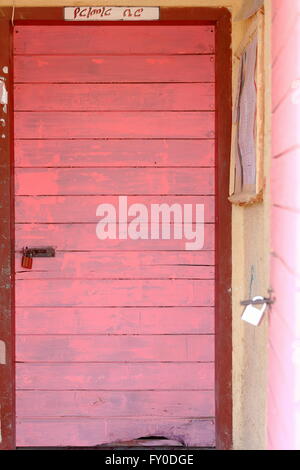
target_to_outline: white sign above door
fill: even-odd
[[[121,7],[99,6],[95,7],[89,6],[83,7],[64,7],[64,19],[67,21],[136,21],[159,20],[159,7]]]

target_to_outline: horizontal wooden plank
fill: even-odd
[[[199,247],[195,244],[196,238],[192,240],[182,239],[174,239],[173,230],[172,225],[170,229],[170,239],[133,239],[129,238],[124,240],[120,239],[109,239],[101,240],[96,237],[96,228],[97,224],[18,224],[15,226],[16,236],[16,251],[21,250],[27,246],[41,246],[50,245],[61,251],[67,250],[86,251],[113,251],[117,250],[140,251],[199,251]],[[214,249],[215,240],[215,229],[214,224],[205,224],[204,229],[204,244],[200,249],[205,251]],[[203,231],[203,226],[198,225],[199,239],[201,242]],[[160,237],[163,229],[168,226],[159,225]],[[146,224],[141,227],[144,232],[150,227]],[[192,247],[186,244],[189,243],[193,243]]]
[[[16,377],[17,389],[72,390],[170,390],[214,390],[214,363],[209,363],[131,363],[117,363],[113,365],[108,363],[96,364],[87,363],[83,364],[26,364],[18,363],[16,367]]]
[[[210,280],[98,280],[59,280],[45,279],[43,280],[22,280],[16,281],[16,306],[121,306],[214,306],[214,281]]]
[[[160,437],[148,438],[140,438],[142,439],[122,441],[122,447],[127,448],[134,447],[138,449],[141,448],[141,449],[146,448],[150,449],[152,447],[168,447],[173,448],[178,450],[183,447],[183,444],[178,441],[170,439],[165,439]],[[121,445],[118,443],[112,443],[107,444],[103,444],[104,451],[111,448],[119,447]],[[90,447],[81,447],[82,450],[91,450]],[[21,446],[20,449],[22,450],[25,448]],[[29,447],[31,446],[26,446]]]
[[[104,279],[119,278],[137,279],[139,278],[160,279],[177,278],[214,279],[214,253],[209,251],[191,251],[189,252],[80,252],[57,252],[55,258],[35,258],[33,262],[32,269],[28,270],[24,269],[21,265],[22,254],[17,252],[15,261],[16,279],[65,278]]]
[[[24,308],[16,307],[16,334],[166,334],[212,334],[214,330],[214,309],[210,307],[183,307],[161,308],[142,307],[138,308],[109,308],[105,307],[99,308],[41,308],[30,307]]]
[[[103,194],[130,195],[144,194],[161,195],[167,194],[182,195],[214,195],[214,169],[210,168],[193,169],[183,168],[112,168],[93,168],[33,169],[25,168],[15,170],[15,195],[99,195]]]
[[[14,73],[15,83],[38,83],[42,82],[49,83],[125,83],[129,82],[134,83],[144,82],[149,83],[158,82],[215,82],[215,59],[213,55],[165,56],[151,55],[143,56],[47,56],[16,56],[14,62]]]
[[[99,204],[110,204],[114,206],[118,215],[120,200],[118,196],[16,196],[15,203],[15,217],[16,223],[84,223],[95,223],[99,221],[99,216],[96,215],[96,210]],[[142,204],[147,208],[148,216],[151,214],[151,204],[166,204],[171,207],[175,204],[180,204],[182,213],[184,213],[184,204],[188,204],[193,205],[194,212],[196,205],[204,204],[204,220],[207,224],[215,222],[214,201],[214,196],[128,196],[126,204],[128,209],[133,204]],[[148,217],[141,216],[141,221],[148,222]],[[134,218],[128,215],[129,222]],[[109,220],[114,222],[114,217],[110,217]],[[171,223],[175,222],[172,217]]]
[[[17,391],[16,397],[17,417],[60,417],[65,416],[118,417],[140,416],[149,417],[193,417],[197,416],[208,417],[214,416],[214,391],[208,391],[104,391],[24,391]]]
[[[17,420],[17,446],[94,446],[107,443],[126,441],[146,436],[162,436],[172,440],[177,440],[187,446],[204,447],[213,447],[215,444],[215,427],[213,419],[198,419],[170,418],[154,419],[142,417],[138,418],[95,419],[75,418],[66,418],[62,419],[56,418],[45,420],[36,418],[36,419],[25,418]]]
[[[17,271],[16,276],[16,280],[41,279],[65,279],[71,277],[75,279],[83,278],[86,279],[203,279],[215,279],[215,270],[213,266],[157,266],[129,265],[118,265],[114,255],[110,257],[110,264],[102,264],[98,263],[99,270],[95,270],[87,271],[87,262],[86,258],[90,259],[95,257],[95,253],[89,252],[77,257],[77,253],[68,253],[58,253],[56,264],[53,260],[50,261],[44,258],[35,259],[32,270],[24,269],[21,265],[21,260],[22,256],[20,253],[16,258],[16,267]],[[64,269],[64,263],[72,263],[73,258],[74,264],[68,264],[69,270]],[[102,253],[96,251],[96,255],[100,258]],[[80,259],[84,261],[82,267]],[[139,252],[133,252],[133,254],[139,254]]]
[[[214,140],[78,140],[15,140],[15,167],[22,167],[133,167],[171,167],[199,167],[214,166]]]
[[[14,88],[15,111],[116,111],[202,111],[214,109],[214,84],[209,83],[199,84],[187,84],[75,84],[28,84],[17,84]]]
[[[16,340],[16,360],[24,362],[115,362],[176,362],[180,361],[197,362],[210,362],[214,360],[214,335],[208,335],[86,335],[17,335]]]
[[[82,26],[56,26],[35,25],[17,26],[14,31],[14,54],[20,54],[124,54],[189,54],[212,53],[214,49],[214,27],[197,25],[183,25],[179,27],[174,25],[134,25],[130,24],[119,27],[108,25],[100,27],[96,25]]]
[[[15,119],[14,126],[15,138],[31,139],[36,138],[44,139],[57,138],[210,138],[214,138],[215,117],[214,112],[135,112],[71,112],[63,111],[61,112],[15,112]]]

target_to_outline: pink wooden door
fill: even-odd
[[[151,436],[162,436],[189,446],[213,446],[215,442],[214,425],[214,87],[214,27],[197,25],[170,26],[140,25],[69,26],[17,26],[14,35],[15,108],[16,276],[17,446],[90,446]],[[99,240],[96,236],[96,209],[101,202],[117,205],[119,195],[128,196],[128,203],[205,204],[205,236],[203,250],[185,250],[185,240],[177,239]],[[56,258],[34,258],[32,271],[21,268],[21,251],[24,246],[53,245],[56,249]]]

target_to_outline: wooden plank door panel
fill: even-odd
[[[15,146],[15,210],[16,322],[17,446],[90,446],[130,440],[145,436],[163,436],[177,444],[189,446],[215,446],[214,350],[215,254],[215,34],[213,26],[185,25],[152,25],[67,26],[21,25],[14,28]],[[187,250],[184,239],[99,240],[96,235],[97,218],[96,209],[100,203],[118,204],[119,195],[128,196],[128,205],[141,202],[150,210],[151,204],[203,204],[205,209],[204,244],[200,251]],[[53,245],[56,249],[55,258],[34,258],[32,271],[21,267],[21,253],[23,246]]]
[[[110,83],[114,82],[121,83],[179,83],[214,82],[214,74],[215,66],[214,55],[175,55],[117,56],[96,55],[92,56],[53,56],[49,55],[25,56],[20,55],[15,63],[15,77],[17,83]]]
[[[15,132],[19,139],[24,138],[54,139],[67,138],[82,138],[86,139],[97,138],[188,138],[214,138],[214,112],[205,112],[192,111],[156,112],[152,111],[146,112],[125,112],[113,111],[108,113],[101,111],[72,112],[64,111],[57,113],[42,111],[31,112],[23,111],[15,114],[14,122]]]
[[[171,84],[167,83],[135,84],[75,84],[36,84],[31,84],[17,84],[14,88],[14,94],[16,102],[15,111],[63,111],[67,109],[71,111],[98,111],[100,106],[103,111],[171,111],[175,112],[179,110],[184,111],[194,110],[207,111],[214,110],[214,83],[185,83]]]
[[[190,139],[154,139],[112,140],[108,139],[80,140],[54,139],[56,140],[15,140],[15,168],[28,168],[37,167],[41,168],[54,167],[64,168],[73,167],[80,167],[84,164],[84,168],[113,167],[183,167],[188,168],[213,167],[215,158],[214,140]]]
[[[34,26],[22,26],[15,28],[14,49],[14,55],[40,54],[59,55],[88,55],[99,54],[120,55],[155,54],[164,55],[208,54],[214,52],[215,42],[214,27],[210,26],[188,25],[182,25],[179,33],[177,25],[171,25],[167,28],[163,25],[151,25],[151,27],[139,24],[133,32],[131,25],[124,25],[117,27],[108,25],[81,27],[75,27],[55,26],[55,29],[44,25]]]
[[[127,334],[136,335],[141,334],[145,335],[152,334],[214,334],[214,307],[103,307],[71,307],[18,307],[16,316],[18,333],[26,335],[47,334],[51,335],[66,334],[72,335],[89,334]]]
[[[151,390],[214,390],[214,362],[170,362],[130,363],[119,362],[114,364],[102,362],[98,363],[56,363],[55,365],[46,363],[32,363],[26,362],[17,364],[17,378],[18,390],[50,390],[54,392],[58,390],[134,390],[138,391]],[[18,416],[22,418],[22,413]]]

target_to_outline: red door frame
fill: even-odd
[[[232,349],[231,314],[231,206],[227,199],[230,168],[232,94],[231,81],[232,66],[231,51],[231,13],[225,8],[180,7],[176,8],[161,7],[159,23],[172,24],[196,23],[215,25],[216,29],[216,245],[216,312],[215,316],[216,400],[216,449],[232,449]],[[0,80],[4,80],[8,94],[8,107],[0,105],[0,168],[2,176],[0,183],[0,321],[0,340],[4,342],[6,347],[6,364],[0,364],[0,403],[1,411],[0,422],[2,438],[0,450],[15,449],[15,378],[14,355],[15,332],[14,323],[14,201],[13,156],[13,103],[12,16],[12,8],[0,8]],[[14,24],[75,24],[63,21],[63,7],[31,7],[15,9]],[[105,24],[93,22],[85,24]]]

